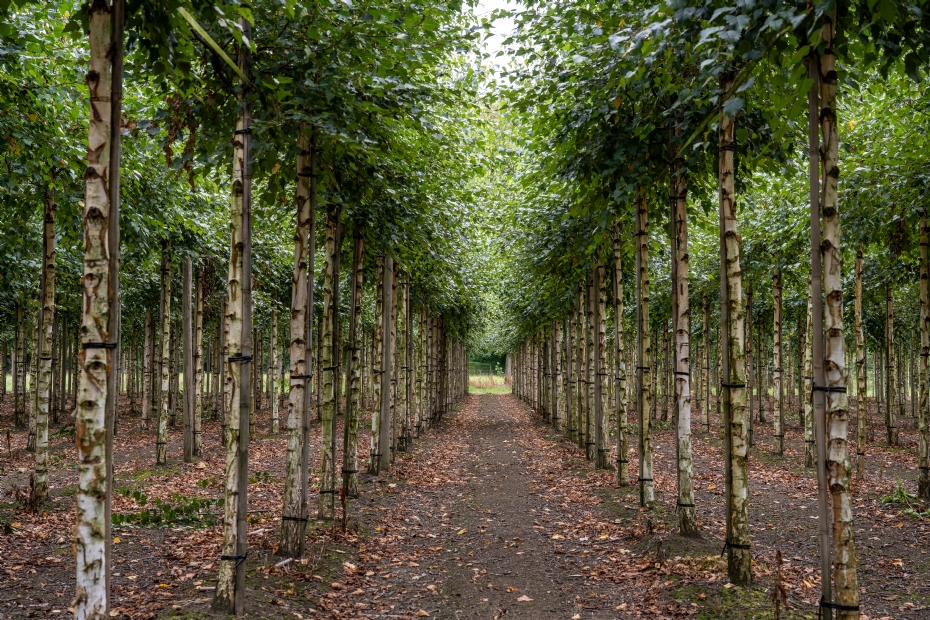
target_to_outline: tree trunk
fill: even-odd
[[[194,383],[193,360],[193,293],[193,284],[192,263],[189,256],[185,258],[183,274],[183,297],[182,301],[183,345],[184,367],[183,371],[184,385],[183,453],[184,462],[189,463],[194,461],[194,421],[194,394],[196,390]]]
[[[752,582],[748,508],[748,413],[746,409],[744,347],[744,319],[742,299],[742,277],[740,264],[741,242],[737,228],[736,204],[734,190],[734,137],[735,119],[723,111],[719,123],[719,176],[721,283],[721,348],[723,365],[721,375],[723,424],[725,432],[724,448],[726,473],[727,535],[728,576],[735,585],[746,586]],[[734,83],[732,73],[724,73],[720,79],[720,90],[726,94]]]
[[[385,258],[379,255],[376,259],[375,271],[376,281],[374,323],[373,335],[372,374],[373,408],[370,453],[368,467],[368,474],[377,476],[380,472],[382,451],[381,440],[381,410],[382,400],[381,396],[384,373],[383,368],[384,300],[384,287]],[[426,329],[425,324],[421,320],[421,328],[424,340]],[[424,386],[426,380],[424,376]]]
[[[0,403],[5,400],[6,393],[7,371],[7,367],[8,345],[6,340],[2,340],[0,343]]]
[[[347,381],[346,413],[344,431],[343,460],[343,491],[347,497],[358,497],[358,429],[361,410],[361,365],[358,333],[359,329],[359,317],[364,289],[363,269],[364,265],[364,242],[363,229],[358,225],[354,238],[350,307],[349,338],[346,373]]]
[[[170,330],[171,283],[172,284],[170,256],[168,252],[168,246],[165,242],[162,249],[161,286],[161,294],[160,341],[161,345],[160,358],[160,386],[159,417],[157,425],[156,450],[156,464],[161,465],[167,464],[167,428],[169,412],[170,382]]]
[[[836,601],[840,606],[855,607],[857,611],[837,610],[837,620],[859,618],[859,592],[857,583],[854,532],[847,439],[848,415],[846,388],[845,346],[840,245],[840,218],[837,187],[839,178],[838,131],[836,112],[837,75],[835,54],[837,9],[835,3],[830,12],[825,12],[822,19],[822,38],[825,48],[820,60],[820,117],[823,159],[822,174],[822,209],[821,213],[824,296],[826,303],[823,330],[825,342],[824,359],[826,386],[830,391],[826,393],[826,424],[828,444],[826,459],[827,483],[833,499],[833,535],[834,557],[833,569],[836,588]]]
[[[886,288],[885,356],[886,361],[885,384],[885,417],[888,445],[898,445],[898,435],[896,413],[896,370],[894,350],[894,322],[895,312],[892,286],[888,284]]]
[[[428,380],[427,334],[428,329],[425,309],[421,309],[418,314],[418,334],[419,338],[418,367],[419,371],[417,379],[418,399],[418,435],[428,428],[429,419],[428,410],[428,394],[427,390]],[[377,330],[379,317],[375,317],[375,328]],[[375,400],[373,408],[378,406],[379,401]],[[372,416],[373,422],[377,415],[374,411]]]
[[[229,324],[227,318],[227,298],[221,299],[220,324],[220,338],[221,342],[220,355],[220,381],[221,385],[219,407],[220,409],[219,414],[221,435],[220,437],[221,445],[225,446],[228,445],[228,417],[232,404],[230,400],[231,394],[227,385],[229,380],[228,369],[229,345]]]
[[[398,357],[397,353],[398,325],[398,286],[400,279],[400,265],[395,261],[393,265],[391,305],[390,310],[390,328],[386,344],[390,347],[391,368],[389,389],[390,403],[390,410],[389,414],[390,428],[389,436],[390,440],[390,463],[394,464],[396,452],[398,427],[397,413],[398,409],[397,389],[398,375]]]
[[[585,415],[585,457],[590,461],[594,461],[597,455],[597,445],[599,423],[594,395],[594,382],[596,369],[594,365],[594,360],[597,353],[595,349],[595,309],[597,302],[595,295],[594,275],[597,267],[592,266],[585,284]]]
[[[318,519],[333,519],[335,506],[334,435],[334,428],[336,416],[336,350],[338,337],[335,331],[338,308],[334,304],[338,283],[338,242],[340,210],[333,204],[327,209],[323,290],[323,324],[321,357],[323,393],[320,405],[321,411],[320,491],[318,506]]]
[[[28,381],[27,392],[28,403],[27,410],[28,428],[29,430],[26,451],[35,452],[36,446],[36,426],[38,403],[37,404],[38,389],[37,374],[41,341],[40,343],[42,317],[41,306],[36,313],[33,329],[29,331],[29,338],[27,362]],[[40,290],[40,298],[43,296]]]
[[[193,393],[193,457],[198,458],[203,457],[202,440],[202,423],[203,401],[204,372],[203,317],[203,291],[202,272],[198,271],[196,282],[196,303],[194,319],[194,348],[193,359],[194,365],[192,389]]]
[[[380,369],[376,394],[379,398],[379,421],[377,430],[378,438],[377,453],[373,444],[371,459],[370,472],[376,475],[390,470],[390,409],[391,399],[390,378],[392,374],[392,360],[390,341],[391,327],[391,316],[394,266],[392,257],[386,254],[383,258],[381,268],[380,329],[376,334],[376,340],[380,334],[380,340],[377,353],[380,359]],[[374,439],[375,431],[373,427],[372,435]]]
[[[35,500],[40,503],[48,499],[48,427],[52,390],[53,325],[55,317],[55,280],[56,258],[55,220],[56,206],[53,190],[47,188],[45,195],[43,253],[42,300],[40,334],[40,343],[37,390],[35,473]]]
[[[150,423],[152,411],[152,391],[153,379],[152,375],[153,363],[153,345],[152,320],[150,312],[146,309],[145,316],[145,336],[143,358],[142,426],[143,430],[148,430]]]
[[[407,439],[408,449],[412,449],[412,439],[414,435],[419,436],[417,428],[419,426],[417,410],[416,395],[414,388],[416,377],[414,362],[414,329],[412,297],[409,280],[405,293],[405,301],[406,331],[407,335],[405,357],[406,374],[407,378],[406,385],[407,399],[408,435]]]
[[[930,242],[930,228],[928,224],[926,208],[920,211],[920,284],[919,288],[920,300],[920,402],[918,414],[918,451],[919,463],[918,486],[918,498],[924,501],[930,500],[930,412],[927,386],[930,351],[930,252],[927,247]],[[857,358],[864,359],[864,338],[861,334],[862,327],[861,290],[862,248],[860,243],[856,263],[856,314]],[[863,420],[865,408],[861,393],[857,393],[858,398],[857,417],[857,476],[861,479],[863,475],[865,433]],[[860,367],[857,377],[858,387],[864,384],[863,371]]]
[[[593,323],[594,341],[593,353],[594,365],[593,379],[594,383],[595,419],[595,466],[599,469],[610,469],[610,450],[608,444],[608,430],[604,404],[605,396],[607,389],[607,375],[606,352],[607,348],[606,327],[606,286],[605,267],[599,259],[593,270],[593,296],[591,305],[594,311]]]
[[[109,618],[110,554],[110,502],[112,474],[112,440],[114,392],[117,388],[113,355],[119,339],[119,144],[122,92],[124,4],[122,0],[102,1],[91,4],[89,11],[90,70],[87,75],[91,111],[89,122],[87,167],[85,171],[84,226],[84,268],[82,282],[81,350],[78,357],[79,377],[76,383],[75,416],[78,484],[73,546],[76,562],[74,613],[78,620]]]
[[[635,201],[637,297],[637,409],[639,428],[639,469],[640,503],[641,507],[651,507],[655,501],[653,479],[652,415],[653,407],[652,381],[649,376],[652,366],[652,350],[649,329],[650,280],[649,276],[648,233],[648,208],[645,188],[638,188]]]
[[[18,429],[26,428],[24,389],[24,368],[25,354],[22,304],[16,301],[16,327],[14,349],[12,359],[12,366],[14,401],[14,426]]]
[[[54,424],[58,424],[59,408],[57,401],[59,380],[59,361],[61,357],[61,340],[59,336],[59,318],[56,312],[52,322],[52,330],[50,348],[49,373],[49,384],[48,388],[49,408],[49,413]],[[129,393],[130,399],[130,410],[133,406],[131,389]],[[39,381],[41,382],[41,366]],[[127,382],[131,388],[131,383]],[[54,299],[52,304],[54,308]]]
[[[233,140],[233,169],[230,208],[230,229],[231,237],[229,271],[228,336],[227,381],[230,404],[227,419],[228,440],[226,447],[224,526],[219,573],[212,606],[214,610],[239,615],[244,611],[247,542],[248,466],[249,437],[247,432],[252,398],[250,382],[252,352],[251,231],[251,173],[250,162],[251,116],[246,99],[247,93],[245,85],[240,83],[238,97],[241,107]],[[249,53],[246,45],[240,45],[238,59],[239,70],[245,75],[249,75]],[[240,16],[239,23],[244,40],[251,40],[251,24]]]
[[[269,332],[268,392],[268,399],[270,411],[270,433],[277,434],[280,429],[278,403],[278,358],[277,341],[278,337],[277,316],[276,309],[277,301],[273,296],[272,300],[271,317]]]
[[[615,405],[617,412],[617,469],[618,485],[623,486],[629,485],[629,454],[627,424],[627,368],[624,357],[623,322],[624,309],[620,236],[622,231],[619,223],[614,226],[613,233],[613,298],[615,345],[615,383]]]
[[[552,381],[553,406],[552,423],[553,428],[557,433],[561,431],[564,421],[564,392],[560,392],[562,368],[561,359],[561,342],[560,325],[557,321],[553,326],[551,351]],[[609,459],[609,448],[605,458]],[[604,441],[606,446],[606,442],[607,438],[605,433]],[[607,374],[607,366],[603,371]]]
[[[689,286],[689,259],[687,205],[686,199],[687,181],[683,170],[674,169],[685,164],[681,159],[673,162],[672,179],[672,254],[673,264],[672,283],[673,289],[674,379],[675,396],[674,409],[677,440],[677,501],[679,530],[682,535],[695,537],[699,534],[695,513],[693,483],[693,465],[691,441],[691,400],[690,347],[691,336]]]
[[[315,202],[315,165],[312,140],[305,125],[300,125],[297,141],[298,148],[296,182],[296,224],[294,238],[295,243],[290,322],[288,410],[286,420],[287,442],[281,528],[278,555],[297,559],[302,555],[308,511],[306,478],[308,463],[309,407],[312,370],[313,301],[311,293],[313,285]]]
[[[405,357],[407,336],[406,329],[407,322],[405,315],[406,307],[408,281],[404,281],[400,285],[401,290],[397,300],[397,324],[396,328],[397,340],[395,358],[396,388],[396,438],[395,443],[396,451],[404,452],[408,451],[407,440],[409,433],[409,419],[407,415],[406,366],[403,360]]]
[[[804,355],[804,425],[805,447],[805,467],[812,468],[816,466],[816,461],[814,431],[813,406],[813,341],[814,337],[813,330],[813,313],[812,278],[809,273],[808,284],[807,307],[807,332],[808,336],[805,340],[806,344]]]
[[[782,287],[780,270],[776,270],[773,276],[773,400],[774,407],[773,416],[773,453],[777,455],[783,455],[784,435],[783,398],[782,381]]]
[[[747,410],[749,423],[748,436],[748,440],[750,448],[754,445],[753,410],[753,389],[755,382],[753,363],[752,337],[754,321],[753,318],[753,304],[752,283],[747,281],[746,290],[746,306],[745,333],[747,334],[745,355],[746,363],[745,373],[746,377],[748,404]],[[762,352],[758,350],[759,358]]]
[[[703,326],[703,351],[704,357],[703,362],[704,400],[702,413],[703,417],[704,434],[710,433],[710,398],[711,394],[710,383],[711,370],[710,359],[710,348],[709,304],[707,296],[704,294],[702,306]]]

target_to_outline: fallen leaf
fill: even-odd
[[[425,611],[421,609],[417,611],[415,615],[418,617],[429,617],[429,614]]]
[[[533,599],[525,595],[523,595],[517,599],[517,601],[522,602],[526,602],[533,601]]]

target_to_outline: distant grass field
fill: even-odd
[[[478,375],[472,374],[469,380],[469,390],[471,393],[486,394],[498,394],[509,393],[512,391],[510,385],[506,383],[503,376],[490,374],[480,374]]]

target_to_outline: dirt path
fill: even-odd
[[[675,601],[661,605],[655,584],[669,575],[664,567],[656,570],[650,549],[644,555],[633,548],[644,534],[636,525],[609,518],[592,488],[609,483],[610,473],[592,473],[588,484],[564,457],[575,450],[532,419],[531,412],[509,395],[470,395],[463,407],[418,442],[415,452],[400,456],[390,479],[366,479],[351,519],[361,531],[361,541],[349,538],[357,553],[347,552],[342,565],[321,560],[310,572],[315,574],[320,593],[310,608],[293,601],[276,600],[294,613],[323,612],[331,617],[525,618],[530,619],[608,618],[641,616],[670,617],[687,615],[686,606]],[[305,589],[305,573],[300,567],[270,572],[281,580],[275,592],[304,593],[310,603],[316,597]],[[625,582],[618,588],[607,579]]]
[[[439,595],[432,607],[438,610],[438,617],[459,618],[488,618],[505,615],[509,618],[568,618],[588,607],[592,610],[581,617],[594,617],[593,611],[611,609],[620,603],[616,597],[599,597],[583,577],[579,563],[564,558],[564,552],[554,549],[552,537],[556,524],[569,517],[557,503],[541,497],[540,490],[546,485],[533,468],[542,457],[533,451],[534,437],[541,433],[510,397],[486,394],[473,396],[455,424],[455,432],[463,434],[465,441],[461,451],[450,464],[451,475],[464,483],[457,487],[445,487],[428,500],[414,505],[412,517],[419,521],[426,535],[434,534],[447,546],[438,560],[449,569],[437,584]]]

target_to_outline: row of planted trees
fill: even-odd
[[[868,396],[883,404],[888,443],[894,443],[905,383],[917,420],[920,465],[926,467],[927,449],[927,264],[924,205],[903,210],[888,193],[911,204],[910,190],[890,189],[882,175],[905,168],[908,180],[922,187],[922,163],[886,146],[873,120],[916,94],[902,74],[917,77],[914,62],[925,41],[923,14],[895,4],[894,13],[911,31],[859,5],[797,7],[786,3],[689,7],[663,3],[635,8],[565,2],[555,7],[534,2],[517,17],[521,30],[511,38],[515,63],[510,101],[518,113],[509,119],[533,155],[520,169],[512,211],[515,275],[501,287],[516,290],[507,309],[517,394],[581,446],[598,468],[616,468],[620,485],[629,483],[630,434],[638,435],[638,481],[642,507],[653,505],[652,426],[661,411],[670,411],[676,434],[677,507],[681,533],[696,534],[691,447],[692,412],[696,403],[704,431],[712,431],[710,409],[716,406],[723,438],[727,571],[733,584],[748,585],[752,579],[748,481],[753,422],[772,423],[772,452],[782,455],[790,410],[785,391],[797,394],[796,418],[804,427],[806,465],[818,468],[822,611],[845,618],[859,617],[851,489],[850,421],[857,412],[855,441],[859,467],[866,461]],[[849,187],[841,195],[839,131],[853,133],[842,156],[852,159]],[[854,242],[840,245],[840,195],[849,206]],[[905,291],[908,315],[895,323],[892,295]],[[850,81],[837,68],[837,55],[860,72]],[[878,33],[894,32],[902,47],[889,51]],[[839,24],[858,34],[861,48],[838,36]],[[872,95],[888,87],[888,69],[897,101]],[[837,93],[864,94],[842,106]],[[900,325],[910,336],[909,346],[902,350]],[[877,196],[889,210],[876,217]],[[616,443],[616,463],[610,463],[612,435]],[[656,387],[667,405],[656,406]],[[658,220],[662,234],[649,230]]]
[[[260,432],[285,432],[287,440],[279,554],[299,558],[310,519],[335,519],[337,500],[357,496],[360,470],[379,475],[467,392],[467,341],[480,307],[469,293],[468,215],[460,209],[467,174],[456,154],[464,134],[442,116],[447,100],[467,101],[473,84],[451,71],[474,36],[470,17],[451,4],[417,11],[392,3],[308,7],[295,3],[151,9],[114,0],[85,6],[14,7],[1,15],[7,23],[34,29],[10,71],[41,77],[34,98],[1,93],[32,122],[40,116],[28,107],[52,100],[67,111],[83,110],[72,131],[88,131],[84,166],[73,152],[39,163],[39,183],[17,176],[36,156],[21,145],[66,142],[67,133],[44,116],[38,126],[9,124],[8,183],[44,188],[41,262],[29,254],[37,242],[26,226],[36,209],[27,197],[4,214],[0,248],[15,260],[0,294],[2,310],[16,315],[15,331],[2,330],[1,345],[11,348],[15,425],[29,429],[28,449],[35,450],[35,502],[48,500],[48,425],[73,416],[77,453],[75,614],[80,618],[108,618],[114,442],[119,417],[140,415],[158,465],[169,463],[170,426],[183,427],[183,459],[194,462],[210,444],[225,446],[223,538],[214,608],[239,614],[245,606],[249,441]],[[373,413],[368,468],[359,463],[359,430],[368,409]],[[86,74],[86,91],[77,93],[58,86],[70,66]],[[204,437],[201,420],[219,419],[220,435]],[[28,60],[66,50],[59,64]],[[308,440],[315,424],[322,428],[318,451]],[[256,420],[265,400],[268,404],[268,426]],[[319,488],[310,488],[311,468],[319,473]],[[57,20],[57,8],[70,17],[66,25]]]

